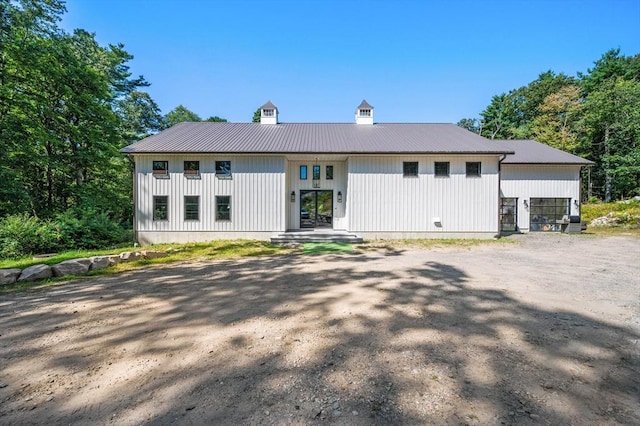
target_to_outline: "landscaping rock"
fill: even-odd
[[[87,258],[80,258],[66,261],[59,263],[51,267],[54,276],[59,277],[70,275],[75,275],[87,273],[91,264],[91,260]]]
[[[11,269],[0,269],[0,285],[12,284],[16,282],[22,271],[21,269],[13,268]]]
[[[168,253],[163,252],[153,251],[142,251],[141,253],[144,259],[153,259],[157,258],[166,257]]]
[[[17,280],[19,282],[30,281],[34,281],[51,277],[53,274],[52,269],[49,265],[39,264],[38,265],[34,265],[24,269]]]
[[[91,262],[91,264],[89,270],[97,270],[106,268],[110,266],[110,261],[109,257],[105,256],[95,256],[90,258]]]
[[[124,252],[120,254],[120,258],[121,262],[128,262],[133,261],[140,260],[141,256],[142,255],[138,252]]]
[[[111,255],[107,256],[109,262],[109,266],[113,266],[121,262],[121,258],[120,255]]]

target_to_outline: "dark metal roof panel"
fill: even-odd
[[[260,109],[273,109],[277,111],[278,111],[277,107],[270,101],[272,100],[268,100],[265,104],[260,107]]]
[[[511,149],[516,153],[507,157],[502,163],[505,164],[567,164],[584,165],[593,164],[593,162],[547,145],[533,140],[494,140],[493,142],[504,149]]]
[[[360,125],[348,123],[284,123],[271,125],[256,123],[225,123],[204,122],[200,123],[182,123],[121,149],[125,153],[187,153],[191,152],[258,153],[454,153],[474,153],[483,154],[512,153],[513,149],[488,140],[453,124],[379,123],[372,125]]]
[[[370,105],[367,101],[363,99],[363,100],[360,104],[356,109],[356,113],[361,109],[374,109],[374,107]]]

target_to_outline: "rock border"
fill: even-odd
[[[0,269],[0,286],[9,285],[19,282],[31,282],[54,277],[63,277],[69,275],[82,275],[94,270],[104,269],[115,265],[119,263],[130,262],[145,259],[154,259],[168,256],[167,252],[152,251],[144,250],[139,252],[123,252],[119,254],[100,256],[95,256],[87,258],[79,258],[67,260],[54,265],[38,264],[30,266],[22,270],[18,268],[14,268]]]

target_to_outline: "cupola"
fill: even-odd
[[[355,112],[355,118],[356,124],[373,124],[373,107],[364,99],[357,108]]]
[[[260,107],[261,112],[260,121],[261,124],[278,124],[278,110],[276,106],[269,100],[269,101]]]

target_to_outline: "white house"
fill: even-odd
[[[511,214],[521,230],[552,230],[538,226],[524,212],[535,207],[526,200],[568,198],[566,216],[579,212],[579,170],[587,161],[551,148],[535,164],[525,160],[538,144],[532,141],[490,141],[453,124],[393,123],[374,123],[372,106],[364,101],[356,108],[355,123],[279,123],[277,108],[270,102],[261,106],[261,123],[182,123],[124,148],[135,164],[134,180],[135,226],[136,238],[141,243],[178,242],[241,238],[264,239],[292,230],[342,230],[367,238],[490,238],[499,233]],[[508,211],[504,199],[512,200],[520,213]],[[574,161],[556,162],[552,151]],[[536,190],[538,184],[545,186],[548,190]]]

